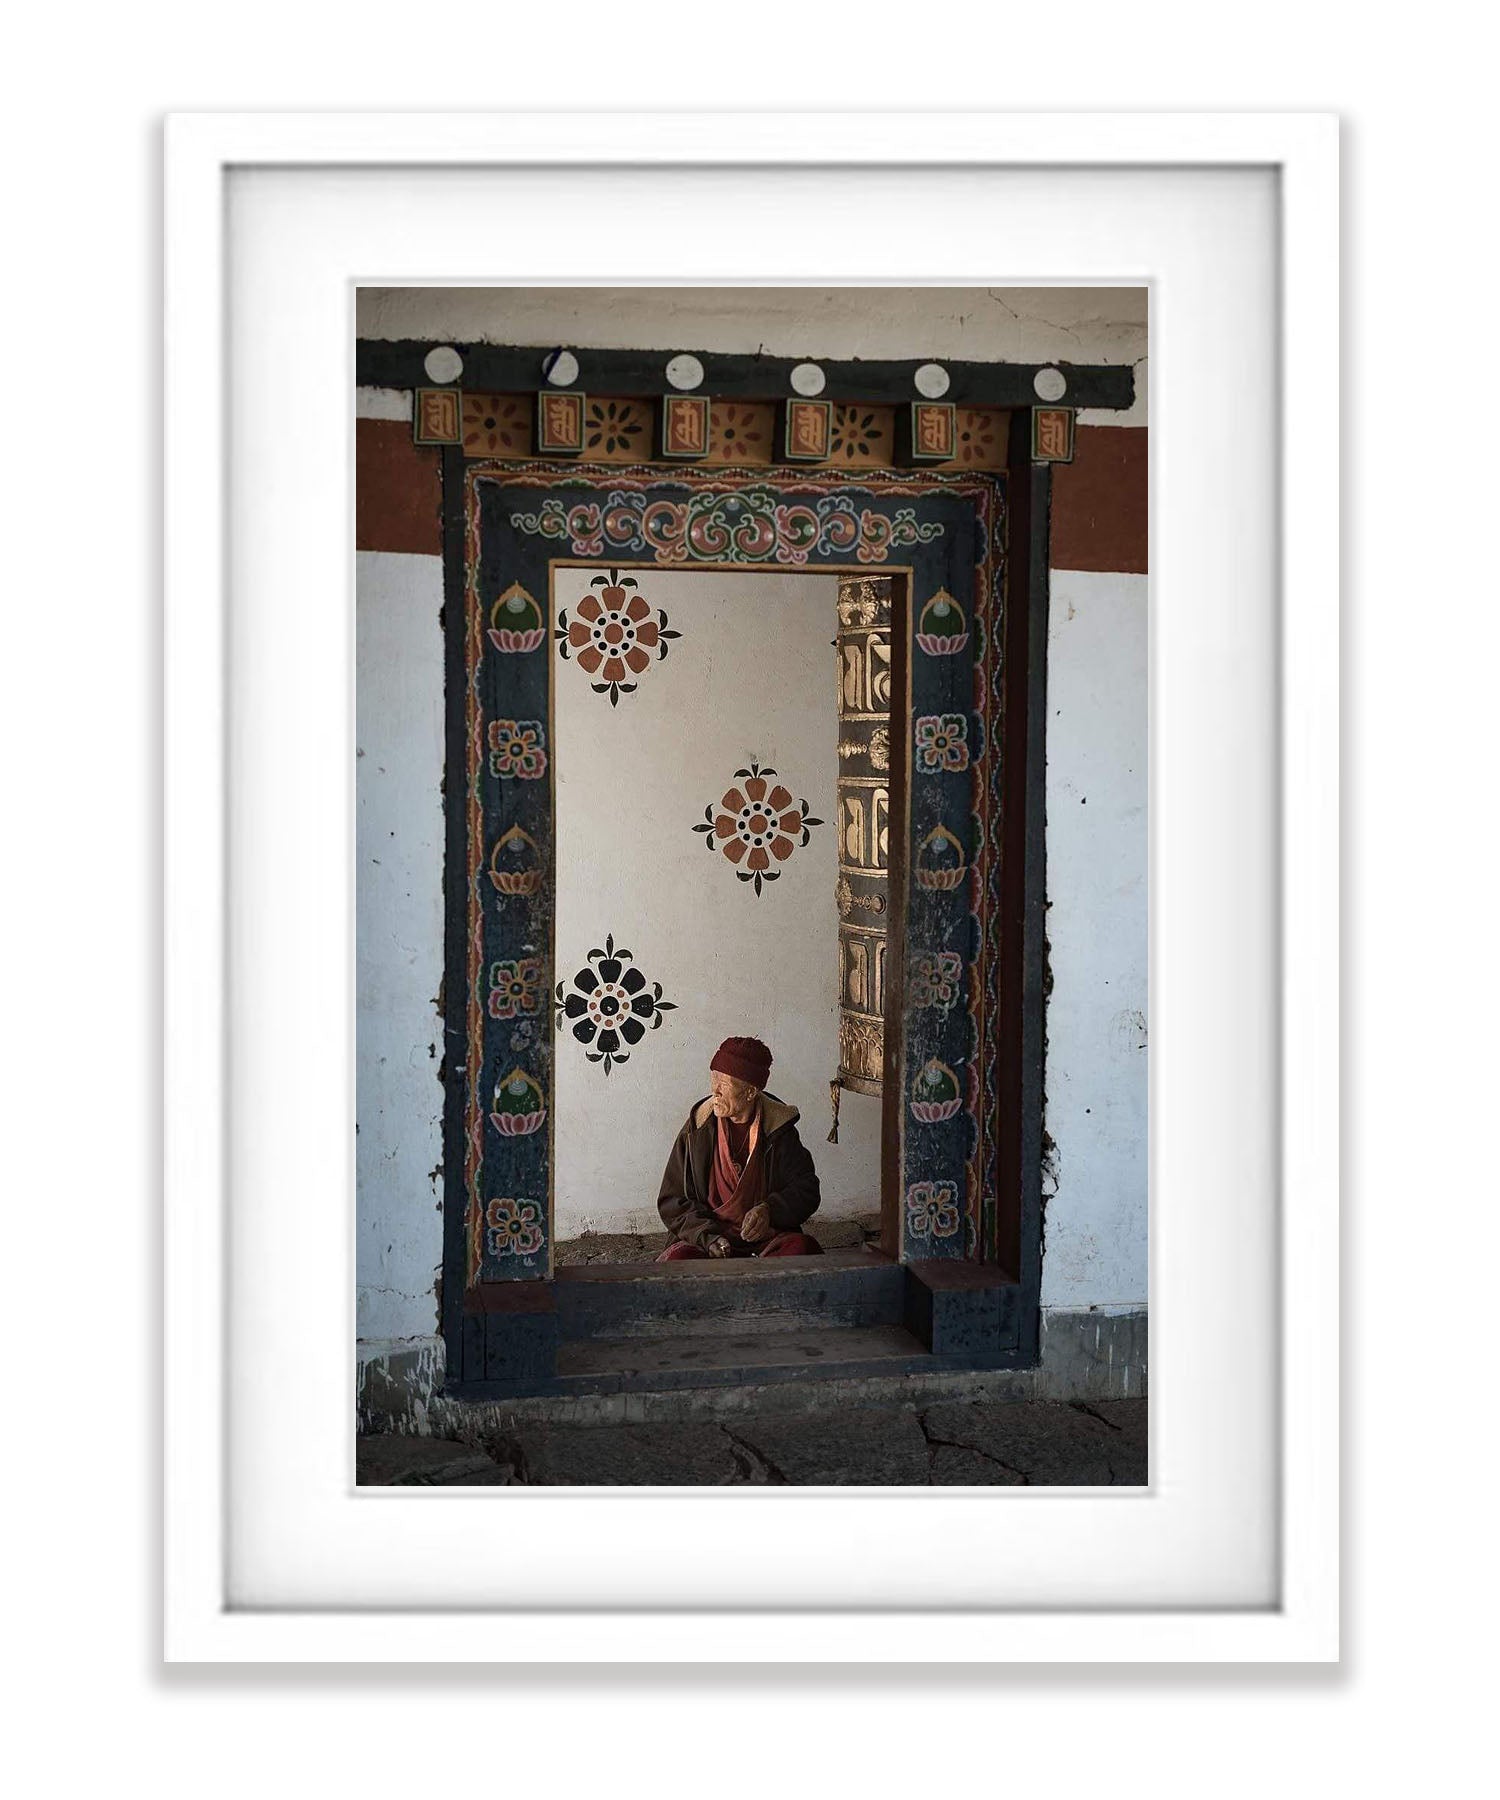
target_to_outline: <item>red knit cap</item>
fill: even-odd
[[[711,1071],[721,1072],[762,1090],[767,1084],[772,1061],[771,1052],[764,1043],[754,1037],[730,1037],[722,1043],[709,1064]]]

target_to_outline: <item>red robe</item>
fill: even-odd
[[[719,1233],[731,1242],[734,1257],[818,1254],[822,1248],[812,1236],[798,1231],[774,1232],[752,1244],[741,1237],[739,1227],[746,1214],[765,1199],[765,1164],[761,1128],[761,1110],[758,1104],[752,1118],[741,1125],[722,1117],[716,1120],[715,1154],[709,1168],[708,1204],[716,1219]],[[669,1245],[657,1260],[700,1259],[709,1253],[697,1245],[679,1242]]]
[[[722,1233],[738,1246],[741,1242],[739,1226],[746,1213],[764,1198],[764,1159],[761,1147],[761,1113],[758,1105],[750,1120],[742,1124],[723,1117],[717,1120],[715,1156],[710,1166],[709,1206],[719,1220]]]

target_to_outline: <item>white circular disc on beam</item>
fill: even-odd
[[[552,353],[544,360],[543,369],[544,375],[549,384],[558,387],[569,387],[576,381],[579,374],[579,364],[572,352],[565,349],[561,349]]]
[[[666,364],[666,378],[671,386],[680,391],[689,391],[697,388],[703,383],[705,371],[701,360],[690,353],[679,353]]]
[[[429,379],[436,384],[448,384],[458,379],[463,371],[463,361],[456,349],[448,345],[441,345],[430,350],[424,360],[424,369]]]

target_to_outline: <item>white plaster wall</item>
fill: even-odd
[[[1046,1126],[1054,1145],[1048,1177],[1042,1303],[1055,1307],[1144,1305],[1147,1294],[1147,576],[1054,570],[1052,574],[1048,680],[1047,854],[1052,989],[1047,1012]]]
[[[626,347],[799,357],[903,359],[918,355],[957,360],[1063,361],[1131,364],[1136,370],[1137,400],[1128,412],[1081,410],[1081,423],[1146,424],[1147,288],[1138,287],[944,288],[570,288],[545,289],[439,288],[357,290],[356,322],[360,337],[605,348]]]
[[[443,765],[442,564],[437,556],[366,552],[357,555],[356,705],[357,1213],[356,1236],[357,1328],[360,1338],[404,1338],[436,1330],[435,1276],[441,1262],[441,1155],[440,1020],[435,1003],[442,977],[442,773]]]
[[[557,969],[565,981],[612,932],[676,1008],[606,1075],[565,1027],[556,1039],[555,1228],[559,1239],[595,1231],[660,1231],[655,1199],[668,1150],[690,1104],[707,1092],[709,1058],[726,1035],[758,1035],[773,1049],[771,1090],[803,1110],[802,1136],[816,1159],[824,1196],[819,1217],[847,1216],[879,1205],[879,1101],[847,1095],[838,1146],[827,1145],[827,1085],[839,1061],[835,798],[837,727],[834,681],[837,577],[815,574],[635,572],[643,599],[665,611],[680,637],[613,708],[574,661],[554,662],[554,762],[557,784]],[[821,821],[758,895],[693,828],[751,761],[769,768]],[[560,571],[555,599],[572,617],[596,570]]]

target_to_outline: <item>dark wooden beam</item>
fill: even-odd
[[[915,371],[933,358],[890,361],[732,355],[698,350],[706,375],[697,393],[732,399],[783,399],[793,395],[791,372],[801,361],[815,361],[826,377],[819,398],[845,403],[899,404],[922,398],[914,383]],[[1066,378],[1068,388],[1057,404],[1120,410],[1130,407],[1135,397],[1135,374],[1129,365],[1106,365],[941,361],[951,381],[942,399],[959,404],[1022,407],[1038,404],[1032,381],[1041,367],[1058,368]],[[580,368],[572,389],[607,396],[656,396],[671,392],[664,370],[674,350],[594,350],[568,345]],[[544,390],[543,360],[553,346],[511,347],[483,344],[454,344],[465,364],[458,386],[470,392],[524,393]],[[405,390],[432,385],[423,364],[435,341],[360,339],[356,346],[356,384]]]

